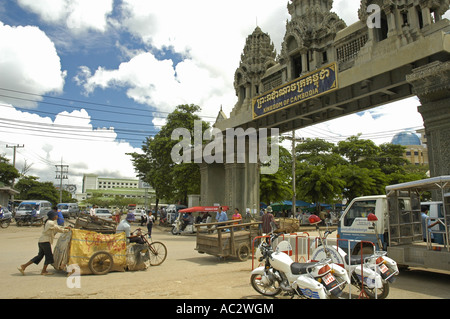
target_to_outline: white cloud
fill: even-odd
[[[240,56],[244,47],[246,37],[256,28],[256,19],[262,30],[270,34],[279,52],[284,34],[285,21],[288,17],[286,4],[274,4],[271,0],[243,1],[232,0],[225,2],[202,0],[193,2],[183,1],[158,2],[145,0],[124,0],[122,6],[121,25],[133,35],[159,51],[169,48],[184,57],[183,61],[174,66],[170,60],[159,61],[149,52],[138,52],[127,62],[122,63],[117,69],[109,70],[99,67],[95,72],[83,67],[77,77],[79,85],[81,78],[86,92],[91,93],[97,88],[104,88],[117,86],[128,87],[127,95],[139,103],[145,103],[165,111],[172,110],[177,105],[183,103],[193,103],[201,106],[203,115],[215,117],[222,105],[225,112],[229,113],[236,102],[236,97],[233,85],[234,73],[239,65]]]
[[[75,33],[82,32],[88,30],[92,30],[100,32],[105,32],[108,26],[108,16],[112,13],[113,7],[113,0],[33,0],[18,0],[19,5],[39,15],[43,21],[52,23],[63,24]]]
[[[16,110],[13,106],[2,106],[1,110],[2,116],[0,120],[0,144],[24,144],[24,148],[18,149],[16,164],[17,169],[22,170],[25,159],[28,165],[33,164],[28,175],[39,176],[41,181],[48,181],[55,182],[55,166],[60,164],[69,165],[69,179],[63,183],[76,184],[80,193],[83,174],[90,173],[111,177],[135,178],[136,174],[130,156],[125,154],[132,152],[141,152],[141,150],[133,147],[127,142],[120,142],[116,140],[117,135],[113,128],[92,128],[90,117],[86,110],[59,113],[53,122],[50,118]],[[12,158],[12,149],[6,149],[6,158]],[[4,121],[10,123],[5,126]]]
[[[30,26],[22,27],[11,27],[0,22],[0,65],[0,88],[4,88],[36,94],[57,93],[61,93],[63,89],[65,81],[66,71],[61,71],[61,62],[54,45],[50,39],[39,28]],[[18,100],[0,96],[0,101],[7,102],[26,107],[34,107],[41,98],[37,96],[22,96],[10,92],[2,91],[2,95],[17,96],[27,99],[31,99],[34,101]]]
[[[128,88],[127,96],[139,103],[151,105],[163,111],[172,111],[176,105],[193,103],[202,106],[206,109],[217,109],[221,104],[211,104],[210,100],[224,96],[223,91],[225,84],[222,77],[214,77],[207,69],[200,66],[194,61],[190,59],[185,60],[174,66],[172,60],[159,60],[150,52],[139,53],[128,61],[121,63],[116,70],[107,70],[100,67],[93,73],[86,67],[81,67],[79,72],[75,79],[78,84],[83,86],[88,94],[93,93],[96,88],[105,88],[119,86]]]

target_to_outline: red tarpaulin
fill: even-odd
[[[220,206],[195,206],[197,207],[192,207],[179,210],[178,212],[180,213],[199,212],[217,212]],[[222,207],[224,210],[228,210],[228,206],[222,206]]]

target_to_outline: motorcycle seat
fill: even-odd
[[[305,274],[307,273],[307,268],[312,266],[312,265],[316,264],[315,262],[311,263],[297,263],[295,262],[291,264],[290,267],[292,274],[296,275]]]

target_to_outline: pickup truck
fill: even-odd
[[[361,249],[373,249],[373,244],[378,249],[387,251],[388,256],[396,261],[402,267],[417,267],[430,268],[450,271],[450,254],[449,237],[450,215],[450,176],[440,176],[417,181],[386,186],[386,195],[363,196],[353,199],[340,218],[338,226],[338,235],[340,247],[347,250],[351,249],[353,254],[359,254]],[[420,195],[426,191],[431,191],[434,198],[443,199],[432,202],[420,202]],[[430,213],[426,219],[422,219],[421,207],[428,206]],[[367,216],[371,213],[375,214],[378,220],[374,223],[367,220]],[[430,220],[432,224],[438,222],[436,226],[429,228],[424,232],[424,225],[428,225]],[[431,240],[432,236],[435,240]]]

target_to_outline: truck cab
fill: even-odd
[[[350,249],[355,255],[360,249],[360,247],[356,247],[358,242],[363,240],[363,247],[368,247],[374,249],[372,243],[377,244],[377,249],[381,249],[378,247],[377,233],[378,234],[383,244],[382,250],[385,246],[387,233],[387,226],[385,221],[387,216],[387,204],[386,195],[375,195],[369,196],[358,197],[352,200],[339,220],[338,227],[339,246],[346,251]],[[369,221],[367,217],[371,213],[375,214],[378,220],[375,224]]]
[[[450,176],[440,176],[421,180],[386,186],[386,195],[363,196],[353,199],[339,220],[338,231],[339,247],[351,254],[359,254],[362,250],[362,254],[370,254],[373,249],[387,251],[388,255],[400,265],[430,268],[442,270],[450,270],[450,247],[449,243],[450,227]],[[434,193],[434,197],[444,200],[431,202],[420,202],[420,195],[427,191]],[[377,222],[369,221],[368,217],[371,213],[376,215]],[[429,207],[429,215],[422,215],[423,207]],[[436,220],[440,223],[432,227],[425,226]]]

